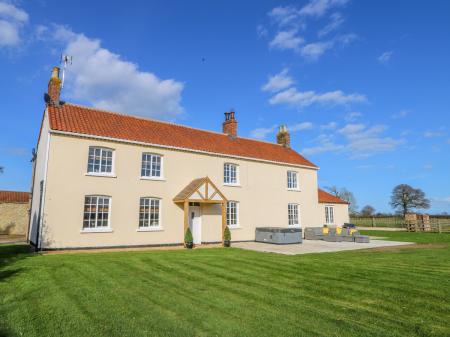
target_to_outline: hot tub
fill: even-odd
[[[255,241],[260,242],[276,244],[291,244],[302,243],[302,228],[293,228],[271,227],[258,227],[255,231]]]

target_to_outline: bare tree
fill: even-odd
[[[327,190],[332,194],[336,196],[349,203],[349,211],[352,215],[353,214],[357,213],[357,208],[358,208],[356,199],[353,193],[348,190],[345,188],[339,188],[335,186],[330,186],[332,187],[326,187]]]
[[[404,216],[413,209],[428,209],[430,206],[430,201],[425,197],[425,193],[420,189],[416,189],[406,184],[400,184],[393,189],[390,203],[391,207],[395,209]]]
[[[361,210],[361,214],[365,216],[370,216],[374,215],[375,211],[375,208],[369,205],[364,206]]]

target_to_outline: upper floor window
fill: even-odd
[[[239,203],[235,201],[228,201],[226,207],[226,222],[228,226],[233,227],[237,227],[239,224],[238,220],[239,210]]]
[[[162,178],[162,157],[159,155],[146,153],[143,153],[142,156],[141,177],[159,178]]]
[[[290,189],[296,190],[299,188],[298,185],[298,172],[294,171],[288,171],[287,174],[287,188]]]
[[[299,218],[299,206],[300,205],[291,203],[289,204],[288,205],[288,225],[291,226],[298,226],[300,225]]]
[[[96,229],[102,229],[110,227],[109,225],[110,217],[110,212],[111,198],[107,196],[86,196],[85,198],[84,205],[83,230]]]
[[[156,228],[161,226],[161,200],[156,198],[142,197],[144,198],[140,198],[139,221],[139,228],[143,229],[147,228],[149,229]]]
[[[327,224],[333,224],[334,222],[334,207],[332,206],[327,205],[326,207],[325,205],[325,219]]]
[[[107,174],[111,174],[113,171],[113,151],[112,149],[97,147],[89,147],[88,164],[88,170],[87,168],[88,173]]]
[[[238,165],[233,164],[229,163],[225,163],[224,166],[224,184],[228,184],[235,185],[239,184],[238,173]]]

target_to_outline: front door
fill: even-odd
[[[200,207],[196,206],[191,206],[189,209],[189,226],[193,236],[193,240],[194,244],[201,244],[201,220]]]

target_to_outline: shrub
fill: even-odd
[[[190,230],[190,228],[187,228],[187,229],[185,233],[184,241],[187,243],[188,242],[193,242],[193,238],[192,234]]]
[[[231,241],[231,233],[227,225],[224,230],[224,241]]]

